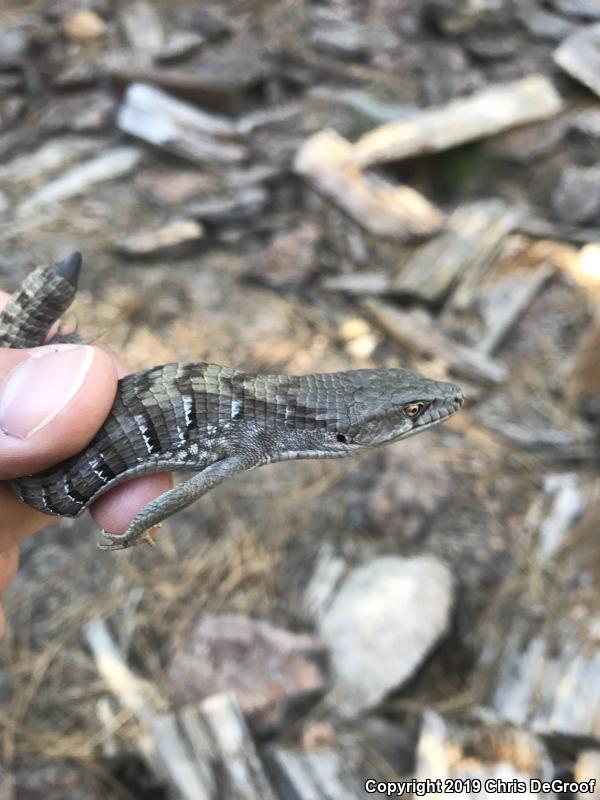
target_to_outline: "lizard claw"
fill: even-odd
[[[109,542],[102,542],[97,544],[98,548],[104,550],[121,550],[133,547],[144,542],[155,548],[156,543],[148,530],[132,536],[129,532],[121,533],[110,533],[102,529],[101,533]]]

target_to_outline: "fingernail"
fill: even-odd
[[[94,348],[86,345],[65,344],[43,346],[31,352],[30,357],[11,371],[0,389],[0,428],[4,434],[18,438],[29,438],[47,426],[70,402],[82,385],[94,359]]]

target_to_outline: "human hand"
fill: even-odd
[[[0,348],[0,481],[40,471],[73,455],[85,447],[101,426],[113,403],[119,377],[127,373],[115,355],[100,347],[77,344],[50,344],[42,347],[27,349]],[[6,483],[0,483],[0,592],[5,590],[16,575],[18,564],[18,545],[22,539],[61,519],[40,513],[21,502]],[[170,474],[158,474],[132,480],[107,492],[91,508],[92,517],[100,527],[110,532],[123,532],[138,511],[151,500],[171,487]],[[0,637],[4,631],[5,619],[0,607]],[[0,309],[9,297],[0,292]]]

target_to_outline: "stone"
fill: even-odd
[[[12,123],[16,122],[23,112],[26,104],[24,98],[19,96],[10,96],[5,99],[0,99],[0,129],[7,129]]]
[[[600,20],[600,3],[596,0],[550,0],[552,7],[560,14],[586,20]]]
[[[196,27],[206,39],[213,41],[227,37],[231,31],[230,26],[219,16],[214,12],[198,6],[193,8],[190,12],[190,26]]]
[[[573,24],[561,16],[548,12],[531,5],[529,3],[525,3],[517,9],[518,19],[529,35],[537,39],[554,42],[560,42],[573,31]]]
[[[553,54],[554,61],[573,78],[579,81],[593,91],[596,95],[600,96],[600,24],[595,24],[578,29],[565,40],[561,44]]]
[[[71,800],[93,800],[95,795],[91,781],[87,778],[83,767],[74,766],[63,760],[56,759],[44,764],[29,763],[10,773],[0,766],[0,798],[19,798],[19,800],[31,800],[42,797],[46,800],[63,800],[67,798]]]
[[[111,123],[115,105],[114,97],[102,90],[90,90],[62,96],[54,96],[40,114],[38,121],[39,128],[50,133],[56,133],[68,131],[75,133],[97,132],[108,127]]]
[[[552,207],[555,218],[561,222],[580,224],[592,222],[600,223],[600,167],[586,167],[568,166],[563,171],[557,186],[552,194]]]
[[[569,128],[567,134],[567,143],[573,147],[575,156],[579,165],[593,166],[600,163],[600,109],[591,108],[571,114],[568,120]]]
[[[310,223],[305,223],[293,230],[280,234],[272,241],[270,245],[251,259],[248,267],[245,271],[245,275],[273,288],[282,288],[300,285],[314,275],[318,268],[317,247],[321,234],[320,226]]]
[[[404,543],[417,540],[435,513],[443,506],[451,491],[451,480],[447,467],[441,462],[426,456],[430,445],[415,437],[405,441],[402,447],[389,448],[382,453],[383,463],[373,487],[369,491],[367,497],[367,510],[371,520],[388,533],[395,533]],[[422,490],[415,493],[415,484]]]
[[[105,35],[107,30],[106,23],[98,14],[91,10],[82,9],[75,12],[66,18],[63,23],[63,32],[67,38],[75,41],[79,41],[98,38]]]
[[[240,614],[205,614],[199,618],[190,632],[176,643],[167,671],[171,692],[177,704],[192,703],[216,693],[227,691],[235,693],[246,718],[252,727],[267,730],[279,729],[294,708],[309,705],[323,692],[324,676],[318,663],[322,655],[322,645],[316,638],[307,634],[298,634],[276,627],[265,621],[255,620]]]
[[[557,117],[552,119],[517,127],[494,137],[485,147],[493,156],[511,161],[517,164],[529,164],[549,154],[560,145],[566,133],[567,123],[563,117]]]
[[[24,31],[17,29],[0,29],[0,69],[10,69],[22,66],[28,45],[28,41]]]
[[[329,698],[336,711],[344,716],[353,717],[378,705],[389,692],[399,688],[414,674],[435,645],[448,629],[453,601],[453,578],[447,566],[432,556],[421,556],[407,559],[389,556],[375,559],[351,571],[336,591],[330,604],[316,621],[318,632],[328,648],[332,672],[333,686]]]
[[[498,31],[492,32],[480,32],[476,30],[465,38],[465,45],[468,51],[477,58],[484,61],[505,60],[515,56],[522,47],[522,40],[517,36],[510,33],[502,33]]]

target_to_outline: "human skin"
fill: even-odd
[[[126,368],[116,355],[105,347],[84,345],[47,345],[41,348],[21,349],[0,348],[0,510],[0,592],[5,592],[17,573],[20,541],[56,522],[60,519],[43,514],[22,503],[3,481],[42,470],[82,450],[101,426],[111,407],[115,396],[118,378],[128,373]],[[150,501],[172,486],[171,474],[158,474],[132,480],[106,493],[90,509],[93,519],[101,529],[117,533],[125,531],[136,513]],[[4,612],[0,606],[0,636],[4,633],[6,622]],[[0,311],[10,296],[0,291]]]

